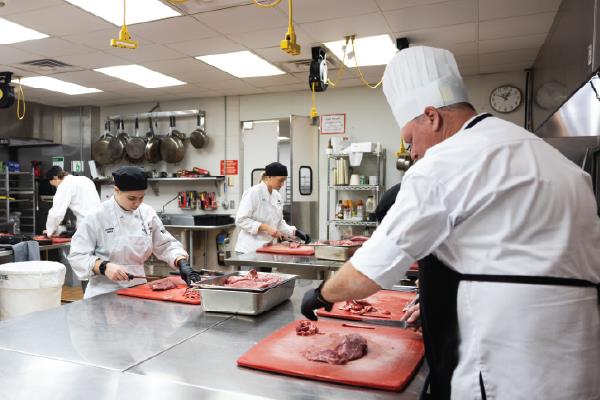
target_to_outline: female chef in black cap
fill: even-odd
[[[85,218],[72,239],[69,260],[79,279],[90,279],[84,297],[88,298],[121,288],[132,286],[147,282],[142,278],[129,279],[133,276],[145,276],[144,263],[153,253],[174,268],[179,268],[182,277],[188,284],[199,279],[187,260],[188,255],[179,241],[166,231],[161,221],[154,210],[143,202],[147,185],[147,178],[143,169],[135,166],[124,166],[116,170],[113,174],[115,186],[114,196],[105,202]]]
[[[280,163],[274,162],[266,166],[261,182],[253,186],[243,194],[236,217],[236,224],[240,229],[235,251],[241,253],[246,253],[254,251],[275,239],[297,237],[305,243],[310,242],[310,236],[293,226],[288,225],[283,218],[283,201],[278,191],[286,181],[288,174],[287,167]]]

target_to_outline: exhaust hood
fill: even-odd
[[[0,110],[0,145],[12,147],[22,147],[45,146],[61,143],[62,133],[62,112],[60,108],[54,107],[28,102],[24,120],[18,120],[16,116],[16,106],[6,109]]]

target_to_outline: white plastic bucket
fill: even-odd
[[[29,261],[25,262],[7,263],[0,265],[0,320],[54,307],[60,306],[62,286],[65,278],[66,267],[62,263],[43,261]]]

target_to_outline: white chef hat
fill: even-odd
[[[418,46],[408,48],[398,52],[387,65],[383,78],[383,90],[395,118],[400,128],[412,119],[422,114],[426,106],[441,107],[461,102],[468,102],[466,91],[453,54],[447,50],[429,47]]]

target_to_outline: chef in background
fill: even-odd
[[[145,278],[132,278],[145,276],[144,264],[151,254],[166,262],[174,269],[179,268],[181,277],[189,284],[194,281],[199,281],[199,276],[190,266],[187,253],[182,246],[164,227],[153,208],[143,203],[147,182],[146,172],[141,168],[134,166],[123,166],[113,172],[115,191],[113,197],[105,201],[89,215],[83,221],[72,240],[69,260],[74,270],[80,279],[90,279],[84,298],[88,298],[122,288],[146,283]]]
[[[49,211],[46,223],[46,234],[48,237],[57,236],[59,226],[65,216],[67,209],[71,209],[77,220],[75,225],[79,227],[84,217],[100,205],[100,199],[94,183],[88,178],[84,176],[73,176],[64,171],[60,166],[53,166],[48,171],[46,176],[52,186],[56,188],[56,192],[53,198],[53,202],[52,207]]]
[[[76,226],[78,229],[84,218],[96,208],[100,206],[100,199],[94,183],[88,178],[84,176],[73,176],[64,171],[60,166],[53,166],[47,172],[46,176],[50,184],[56,188],[52,206],[48,213],[45,232],[48,237],[56,236],[60,235],[59,226],[63,220],[68,208],[72,211],[76,218]],[[61,261],[65,264],[68,264],[68,247],[61,247],[60,252]],[[82,289],[85,292],[87,285],[87,279],[81,280]]]
[[[413,47],[399,51],[385,68],[383,90],[406,143],[411,144],[411,156],[415,163],[406,173],[395,202],[372,236],[336,274],[317,289],[308,291],[303,299],[302,311],[307,318],[317,319],[313,311],[321,307],[331,309],[333,302],[365,298],[383,288],[389,288],[398,282],[412,263],[419,259],[420,275],[420,316],[429,368],[429,399],[600,399],[600,393],[600,221],[589,175],[540,138],[520,127],[487,114],[477,114],[469,101],[454,57],[449,51],[427,47]]]
[[[287,179],[288,173],[286,165],[276,162],[266,165],[261,182],[251,187],[243,194],[236,217],[236,224],[240,229],[235,249],[239,253],[253,252],[276,239],[297,238],[306,243],[310,242],[310,236],[293,226],[287,224],[283,217],[283,201],[279,191]]]

